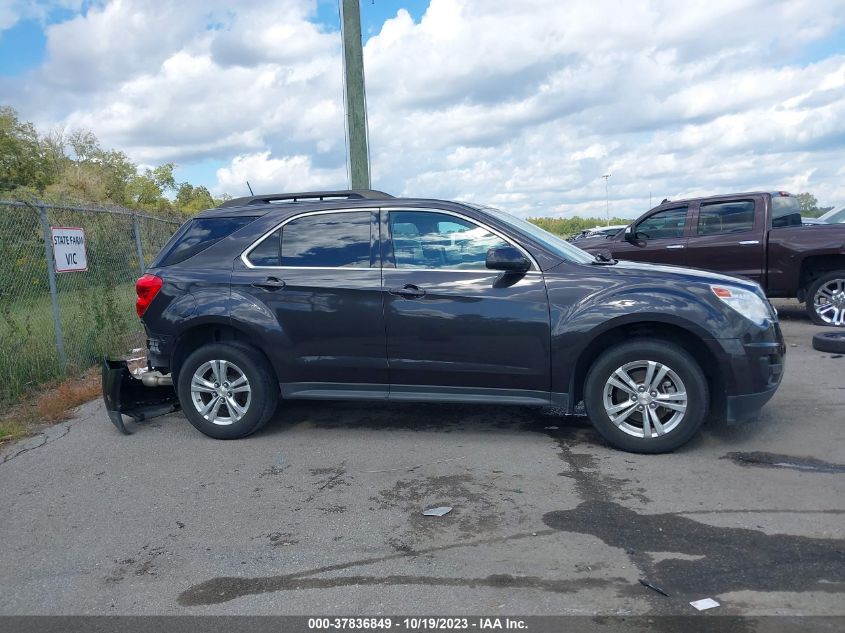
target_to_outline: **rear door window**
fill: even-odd
[[[370,268],[373,233],[373,214],[369,211],[356,211],[309,215],[293,219],[282,227],[281,242],[281,265],[300,267],[319,267],[340,268],[345,267]]]
[[[754,223],[755,209],[753,200],[734,201],[702,204],[699,211],[697,230],[699,236],[719,234],[738,233],[752,230]]]
[[[637,235],[648,239],[680,238],[684,236],[686,223],[687,207],[676,208],[663,210],[653,214],[638,224],[636,229]]]

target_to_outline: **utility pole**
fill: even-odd
[[[369,155],[362,44],[362,36],[359,0],[340,0],[341,31],[343,46],[344,91],[348,173],[351,189],[370,189]]]
[[[606,189],[606,224],[608,227],[610,223],[609,206],[609,188],[608,181],[611,174],[607,173],[601,176],[605,179]]]

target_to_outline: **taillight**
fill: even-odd
[[[161,288],[163,284],[163,280],[159,277],[151,274],[145,274],[136,281],[136,292],[137,296],[136,305],[136,312],[139,317],[143,316],[150,304]]]

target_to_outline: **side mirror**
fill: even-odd
[[[530,262],[518,249],[512,246],[492,247],[487,251],[486,258],[486,268],[493,270],[497,270],[509,272],[526,272],[530,267]]]

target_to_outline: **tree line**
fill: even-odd
[[[177,183],[174,175],[175,163],[167,163],[151,168],[141,169],[121,151],[103,148],[95,135],[91,131],[56,128],[42,135],[31,122],[22,121],[14,108],[0,105],[0,197],[35,196],[48,202],[117,205],[161,215],[191,215],[203,209],[216,206],[229,197],[214,198],[206,187],[185,182]]]

